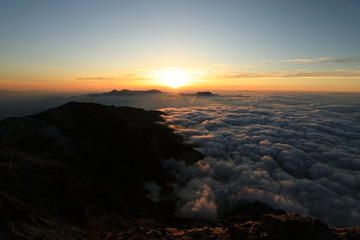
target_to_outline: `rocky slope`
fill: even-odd
[[[176,203],[171,194],[171,178],[162,166],[163,159],[174,158],[192,165],[204,156],[190,147],[183,144],[182,139],[175,135],[173,131],[159,122],[163,121],[160,112],[124,107],[105,106],[97,104],[72,102],[39,114],[20,118],[9,118],[0,122],[0,239],[360,239],[360,232],[358,228],[344,229],[331,229],[316,219],[286,213],[281,210],[274,210],[258,202],[247,205],[220,219],[216,222],[210,222],[194,219],[179,219],[173,216]],[[143,186],[148,183],[155,184],[161,188],[161,196],[156,203],[149,200],[149,191]]]

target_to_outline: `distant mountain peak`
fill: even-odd
[[[194,94],[187,94],[181,93],[180,95],[185,96],[189,96],[204,97],[210,97],[219,96],[216,94],[211,93],[213,92],[207,91],[200,91]]]
[[[215,94],[214,94],[209,91],[199,91],[201,92],[197,92],[196,95],[197,96],[215,96]]]
[[[146,90],[138,90],[132,91],[134,90],[123,89],[119,91],[120,90],[113,89],[112,91],[98,94],[89,94],[89,96],[94,96],[98,97],[105,96],[120,96],[135,95],[152,94],[159,94],[164,93],[161,91],[156,89]]]

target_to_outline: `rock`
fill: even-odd
[[[345,239],[350,240],[359,240],[360,238],[360,228],[358,227],[352,227],[348,228],[338,228],[334,229],[336,233]]]
[[[287,213],[283,210],[276,210],[258,201],[254,201],[253,203],[243,205],[239,207],[221,219],[220,221],[241,222],[252,220],[253,221],[257,221],[265,214],[282,215]]]
[[[336,233],[332,231],[323,223],[319,220],[309,217],[303,217],[296,214],[285,214],[281,215],[265,214],[260,220],[260,224],[258,225],[258,229],[262,234],[263,236],[267,235],[262,239],[279,239],[308,240],[326,240],[339,239],[339,237]]]

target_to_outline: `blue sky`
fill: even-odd
[[[0,4],[0,66],[0,81],[23,84],[33,80],[41,88],[41,82],[51,81],[66,84],[77,78],[88,77],[104,78],[117,75],[135,76],[140,69],[158,69],[170,67],[178,67],[184,69],[201,69],[212,73],[212,77],[239,73],[270,73],[288,71],[352,71],[351,74],[357,76],[360,64],[360,0],[331,0],[305,1],[286,0],[227,0],[223,1],[205,0],[178,0],[86,1],[48,1],[3,0]],[[360,89],[360,85],[352,78],[350,82]],[[310,61],[283,61],[284,60],[306,59]],[[212,66],[224,66],[220,71]],[[227,81],[221,77],[222,82]]]

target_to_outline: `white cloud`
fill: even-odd
[[[176,186],[176,195],[180,198],[178,214],[185,216],[200,216],[213,219],[231,210],[239,203],[260,200],[275,208],[281,208],[287,211],[316,217],[332,225],[339,226],[360,226],[360,153],[360,123],[355,113],[360,111],[360,102],[359,97],[335,100],[331,97],[303,94],[283,94],[258,97],[239,101],[237,106],[221,106],[174,108],[162,109],[169,114],[166,122],[175,126],[178,133],[186,137],[190,142],[200,146],[199,150],[207,156],[202,162],[192,167],[170,160],[165,164],[177,178]]]
[[[219,79],[226,79],[249,78],[340,78],[338,77],[345,78],[360,78],[360,71],[347,70],[343,70],[337,69],[338,70],[320,71],[311,71],[295,70],[291,71],[269,72],[239,72],[218,76]]]
[[[278,62],[300,62],[305,63],[322,62],[328,62],[334,59],[335,58],[327,57],[321,57],[323,58],[312,59],[308,58],[302,59],[297,59],[281,60],[276,61]]]
[[[346,58],[342,58],[324,57],[320,57],[322,58],[313,59],[309,58],[297,59],[279,60],[276,62],[285,63],[297,62],[304,63],[345,63],[356,62],[360,62],[360,59],[358,58],[350,57]]]
[[[155,202],[159,202],[161,199],[161,188],[158,184],[153,181],[151,181],[144,183],[144,185],[145,189],[149,191],[149,192],[148,196],[151,201]]]

